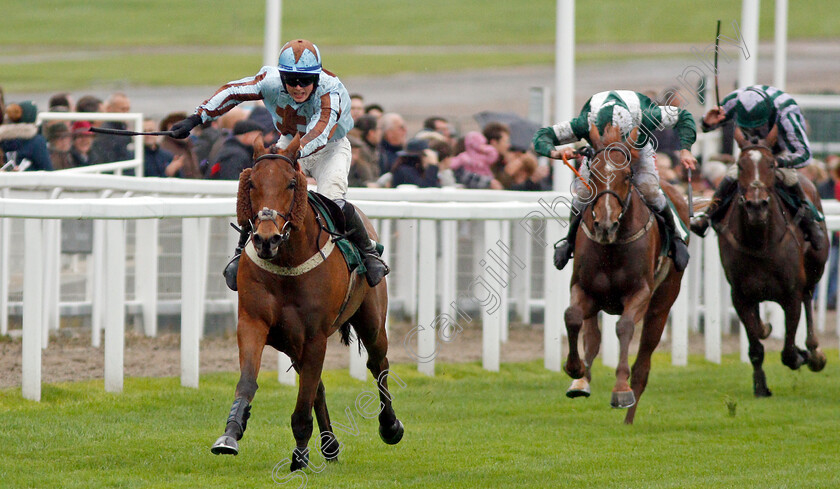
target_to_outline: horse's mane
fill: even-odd
[[[237,195],[237,220],[240,227],[245,226],[250,226],[250,222],[255,215],[250,198],[250,182],[253,169],[249,168],[242,171],[240,175],[239,185]],[[306,206],[308,205],[307,184],[306,178],[300,170],[296,168],[295,173],[296,186],[295,190],[294,205],[291,211],[291,225],[298,228],[302,226],[306,210]]]

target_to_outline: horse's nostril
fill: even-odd
[[[254,234],[252,239],[253,239],[254,246],[257,248],[261,247],[263,243],[263,238],[258,234]]]
[[[610,231],[616,231],[619,225],[618,221],[614,221],[610,227]]]
[[[596,220],[594,220],[593,223],[595,228],[600,228],[600,221]]]
[[[275,247],[279,245],[282,239],[282,235],[278,234],[274,234],[270,239],[270,246]]]

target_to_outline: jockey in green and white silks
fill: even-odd
[[[694,168],[696,161],[689,150],[696,138],[695,121],[688,111],[677,107],[660,106],[643,94],[624,90],[596,93],[585,104],[578,117],[539,130],[534,137],[534,145],[536,153],[549,157],[559,157],[555,147],[585,139],[589,141],[590,125],[594,125],[601,134],[608,123],[618,127],[626,138],[634,128],[639,130],[636,144],[640,157],[632,161],[633,183],[639,190],[648,206],[663,217],[665,223],[672,229],[671,255],[678,270],[683,271],[689,258],[686,244],[675,224],[673,214],[659,185],[659,178],[655,165],[655,155],[657,144],[653,132],[664,129],[676,129],[680,142],[680,160],[687,168]],[[575,179],[574,186],[573,210],[567,237],[559,242],[555,251],[555,266],[561,270],[573,255],[575,237],[585,203],[576,194],[586,195],[586,188],[581,180]],[[588,164],[581,167],[581,175],[585,181],[589,177]]]
[[[367,280],[372,287],[378,284],[389,271],[387,265],[380,259],[354,206],[345,200],[352,155],[347,133],[354,125],[350,112],[350,95],[337,76],[322,68],[320,52],[315,44],[302,38],[287,43],[281,48],[277,66],[265,66],[256,75],[229,82],[218,89],[215,94],[196,108],[195,113],[172,127],[173,137],[185,138],[196,125],[213,120],[245,101],[263,100],[281,137],[277,146],[283,148],[297,135],[301,135],[298,161],[304,173],[316,179],[318,192],[333,200],[343,209],[349,238],[361,251],[367,271]],[[233,259],[224,272],[228,286],[235,291],[239,257],[251,230],[243,230]]]
[[[794,99],[788,94],[778,88],[766,85],[754,85],[734,91],[725,97],[721,106],[710,110],[704,117],[701,125],[704,132],[712,131],[727,121],[734,121],[747,140],[757,142],[765,139],[773,128],[777,126],[778,136],[775,146],[771,148],[778,164],[777,176],[787,191],[799,199],[803,206],[801,225],[806,237],[816,249],[820,248],[822,231],[807,204],[808,199],[799,182],[797,169],[808,165],[811,158],[810,144],[806,132],[806,121]],[[704,236],[711,221],[715,221],[722,217],[737,187],[738,165],[731,165],[715,193],[712,203],[706,211],[692,220],[691,229],[699,235]]]

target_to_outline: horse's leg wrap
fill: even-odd
[[[241,439],[247,426],[247,422],[250,416],[250,403],[244,398],[237,398],[234,402],[230,411],[227,421],[225,434],[234,437],[237,441]]]
[[[237,283],[238,265],[241,254],[247,242],[250,235],[250,230],[247,230],[245,226],[239,230],[240,234],[239,240],[235,251],[234,256],[224,269],[223,274],[227,285],[232,291],[237,291]]]
[[[348,239],[359,249],[363,256],[364,264],[367,270],[366,277],[369,285],[372,287],[376,286],[390,271],[390,269],[377,253],[375,247],[368,234],[361,216],[355,211],[355,207],[351,204],[343,200],[335,201],[340,205],[344,214],[347,230]]]

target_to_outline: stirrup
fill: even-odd
[[[366,273],[366,279],[370,287],[374,287],[378,285],[384,277],[390,273],[390,268],[379,256],[374,253],[369,253],[364,255],[363,261],[367,270]],[[385,272],[381,272],[374,275],[372,272],[382,270]],[[370,266],[370,263],[375,263],[375,266]]]
[[[239,260],[241,256],[241,251],[232,258],[226,266],[223,272],[224,277],[228,288],[233,291],[237,291],[237,282],[238,268]]]

